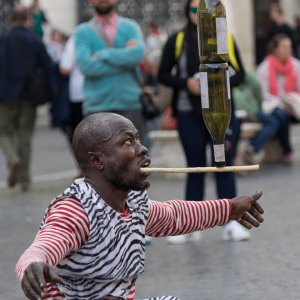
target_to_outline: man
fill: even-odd
[[[30,26],[30,19],[28,10],[20,4],[14,7],[12,14],[12,28],[1,37],[0,44],[0,146],[6,159],[8,168],[8,186],[13,187],[18,183],[20,184],[22,191],[29,191],[31,179],[29,172],[30,167],[31,143],[34,127],[36,115],[36,107],[30,100],[28,90],[29,86],[28,79],[35,70],[36,66],[42,66],[50,75],[51,65],[51,61],[41,40],[27,28]]]
[[[24,293],[30,299],[114,299],[133,300],[135,295],[135,283],[138,275],[144,272],[145,251],[144,240],[145,234],[155,237],[184,234],[227,223],[230,219],[236,220],[249,229],[253,226],[258,227],[263,220],[262,216],[263,210],[257,202],[263,192],[257,192],[253,197],[241,196],[230,200],[226,199],[200,202],[172,200],[164,202],[150,200],[146,190],[149,185],[147,173],[141,172],[140,168],[150,166],[148,151],[140,142],[137,130],[129,120],[119,115],[110,113],[97,113],[89,116],[82,121],[75,130],[73,144],[75,156],[85,174],[85,178],[78,179],[62,194],[53,200],[46,213],[39,231],[32,245],[23,253],[16,267],[17,276],[21,282]],[[174,300],[178,298],[169,297],[162,299]]]
[[[115,112],[122,115],[131,120],[139,131],[142,142],[144,142],[146,137],[146,126],[145,121],[142,115],[141,105],[139,98],[141,93],[140,78],[140,71],[139,66],[143,58],[144,46],[142,33],[139,26],[135,21],[119,16],[115,11],[116,4],[117,0],[90,0],[90,4],[94,7],[95,12],[95,16],[90,22],[80,25],[77,29],[75,34],[76,58],[79,68],[85,77],[84,92],[85,101],[83,105],[84,114],[87,115],[97,112]]]

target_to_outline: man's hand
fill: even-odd
[[[263,217],[261,216],[264,212],[263,208],[256,201],[262,196],[262,191],[258,191],[252,196],[241,196],[231,199],[232,205],[232,211],[230,219],[238,221],[242,225],[248,229],[252,229],[252,226],[257,227],[264,221]]]
[[[54,283],[61,282],[62,278],[58,276],[58,269],[47,264],[42,262],[36,262],[29,265],[25,270],[21,285],[24,292],[27,297],[32,300],[39,300],[46,296],[46,295],[43,291],[45,285],[50,282]]]

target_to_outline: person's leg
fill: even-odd
[[[70,117],[70,130],[68,136],[69,141],[70,143],[70,147],[73,155],[73,149],[72,145],[73,135],[76,128],[79,123],[83,120],[82,103],[83,102],[71,102],[70,105],[71,114]],[[77,173],[75,176],[75,178],[79,178],[85,175],[83,173],[75,158],[75,162],[77,166]]]
[[[206,147],[208,138],[210,138],[204,123],[200,116],[196,115],[192,113],[178,113],[178,129],[179,135],[184,151],[187,164],[188,167],[202,167],[206,166]],[[204,173],[191,173],[187,175],[186,194],[186,200],[204,200]]]
[[[215,174],[216,180],[216,186],[218,198],[232,198],[236,196],[236,186],[235,177],[233,172],[225,172],[223,173],[217,173]],[[234,149],[234,130],[232,126],[234,126],[236,121],[232,117],[229,127],[225,136],[224,144],[225,146],[225,161],[227,166],[231,166],[233,161]]]
[[[7,181],[9,187],[14,187],[17,183],[19,178],[20,166],[20,159],[15,146],[15,135],[17,115],[19,105],[19,101],[4,101],[0,103],[0,147],[3,153],[6,160],[8,170]]]
[[[21,167],[20,176],[19,180],[23,191],[27,191],[30,187],[31,180],[30,173],[31,151],[32,139],[36,117],[36,107],[30,102],[25,100],[20,102],[18,120],[17,139],[17,143],[18,151],[21,161]]]
[[[17,113],[17,109],[20,103],[16,101],[0,101],[0,146],[5,158],[7,163],[13,159],[17,158],[18,156],[14,143],[14,135],[16,124],[15,122]]]
[[[204,123],[201,117],[192,113],[178,113],[177,120],[177,127],[181,143],[185,154],[186,162],[188,167],[206,166],[206,150],[207,140],[209,136]],[[198,201],[204,200],[204,173],[189,173],[186,180],[185,196],[185,200]],[[180,244],[185,243],[188,238],[193,241],[199,241],[201,238],[201,231],[188,235],[171,236],[167,237],[167,242],[171,244]]]
[[[279,129],[280,125],[279,121],[275,116],[271,114],[267,114],[262,112],[257,112],[256,117],[260,123],[261,122],[263,127],[262,128],[254,137],[250,139],[250,144],[252,147],[255,153],[257,153],[263,149],[268,141],[274,137],[277,133]]]
[[[236,197],[236,185],[235,176],[233,172],[226,172],[222,173],[215,173],[216,180],[216,184],[217,194],[219,199],[228,198],[232,198]],[[240,241],[249,239],[250,233],[236,221],[231,221],[225,225],[223,229],[222,236],[223,240],[230,241]],[[232,119],[229,125],[229,127],[225,136],[224,142],[225,148],[225,160],[227,166],[231,166],[233,161],[234,147],[234,130],[232,127],[235,123],[235,119]]]
[[[292,153],[293,152],[292,147],[290,141],[289,126],[291,119],[291,117],[285,110],[278,108],[273,112],[273,114],[279,121],[280,125],[278,133],[278,137],[283,150],[284,155],[288,155]]]
[[[241,120],[234,116],[233,115],[232,126],[232,130],[233,150],[233,154],[232,152],[233,157],[233,161],[236,159],[237,155],[237,151],[240,138],[241,132]]]
[[[75,130],[75,129],[79,123],[83,120],[83,116],[82,107],[83,102],[72,102],[71,119],[70,121],[71,125],[73,134]]]

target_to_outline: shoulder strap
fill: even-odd
[[[239,70],[239,66],[237,61],[235,53],[234,40],[232,34],[228,32],[227,36],[228,42],[228,46],[229,60],[234,69],[237,71]]]
[[[183,43],[184,37],[184,33],[185,32],[181,31],[177,33],[175,45],[175,60],[177,61],[179,58],[181,54],[182,50]]]
[[[95,18],[93,18],[87,23],[96,34],[108,47],[112,47],[112,43],[107,37],[100,29]]]

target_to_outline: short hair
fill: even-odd
[[[14,23],[18,23],[23,24],[27,22],[29,20],[30,16],[29,9],[22,5],[18,4],[16,4],[13,8],[11,16],[11,22]]]
[[[281,33],[274,35],[268,44],[268,53],[271,54],[276,50],[282,41],[286,39],[291,40],[289,36],[285,34]]]

